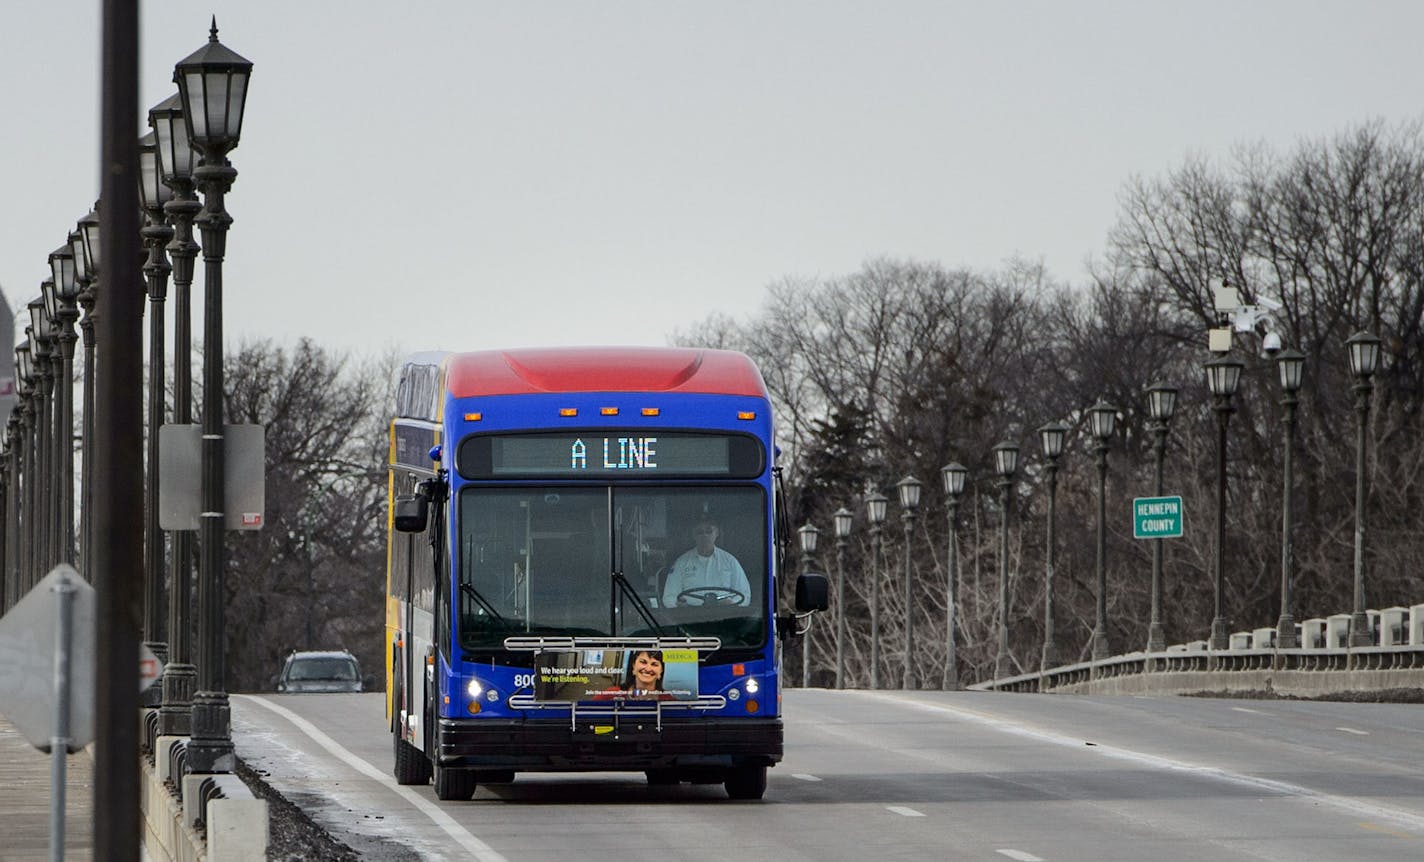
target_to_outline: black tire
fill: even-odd
[[[423,785],[429,782],[431,777],[430,762],[422,752],[409,743],[395,736],[394,741],[394,773],[399,785]]]
[[[680,780],[676,770],[672,768],[645,769],[646,780],[650,786],[666,786],[679,784]]]
[[[724,783],[729,798],[735,800],[760,800],[765,793],[767,781],[767,766],[746,766],[729,768]]]
[[[476,787],[475,775],[474,770],[445,768],[437,764],[433,768],[433,779],[437,798],[443,801],[457,800],[462,801],[471,799],[474,794]]]

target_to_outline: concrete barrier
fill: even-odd
[[[1418,604],[1410,606],[1409,629],[1409,645],[1419,645],[1424,646],[1424,604]]]
[[[1351,616],[1350,614],[1333,614],[1326,619],[1326,638],[1325,649],[1342,649],[1348,647]]]
[[[1251,634],[1248,632],[1236,632],[1230,634],[1228,640],[1228,649],[1233,650],[1244,650],[1251,649]]]
[[[1267,649],[1274,648],[1276,641],[1277,632],[1275,628],[1262,627],[1253,630],[1251,634],[1251,649]]]
[[[1301,648],[1310,649],[1320,649],[1325,647],[1325,637],[1326,621],[1322,618],[1311,618],[1300,623],[1300,636],[1299,640]]]
[[[1401,607],[1391,607],[1379,611],[1378,646],[1396,646],[1405,644],[1408,636],[1408,625],[1409,613],[1408,609]]]

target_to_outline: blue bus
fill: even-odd
[[[403,785],[433,781],[439,799],[470,799],[478,784],[508,783],[520,772],[643,771],[651,784],[722,783],[732,799],[760,799],[783,748],[778,641],[797,635],[828,602],[825,577],[806,573],[796,579],[794,608],[779,608],[779,582],[791,574],[782,557],[789,537],[778,492],[771,406],[761,374],[747,356],[732,351],[674,348],[573,348],[415,354],[402,365],[390,435],[388,487],[387,711],[394,742],[394,774]]]

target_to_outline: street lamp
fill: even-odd
[[[50,325],[42,296],[28,302],[27,309],[30,317],[31,351],[36,397],[35,431],[37,460],[35,521],[36,525],[36,580],[54,564],[53,537],[56,524],[54,500],[55,484],[52,478],[55,463],[53,433],[55,429],[52,417],[54,376],[51,359],[54,351]]]
[[[870,611],[871,621],[871,690],[879,689],[879,655],[880,649],[879,626],[879,564],[881,545],[881,529],[887,513],[888,498],[874,490],[866,499],[868,518],[871,524],[872,544],[872,577]]]
[[[798,533],[801,552],[801,571],[805,573],[811,571],[813,558],[817,545],[819,529],[808,522],[798,529]],[[802,675],[801,688],[808,688],[810,676],[809,672],[810,662],[810,631],[809,626],[802,636]]]
[[[52,288],[47,295],[52,317],[58,324],[61,360],[60,379],[60,409],[59,426],[61,430],[60,448],[61,466],[59,474],[62,521],[61,528],[62,562],[73,564],[75,551],[74,516],[73,388],[72,379],[76,337],[75,324],[79,316],[77,301],[80,290],[78,279],[78,263],[73,253],[72,241],[51,253]]]
[[[76,264],[76,274],[80,289],[78,300],[84,314],[80,324],[84,355],[83,412],[81,434],[81,459],[80,552],[81,572],[86,581],[93,582],[93,478],[95,458],[94,438],[96,405],[95,338],[97,318],[96,307],[99,285],[100,239],[100,221],[96,207],[79,220],[76,231],[70,233],[70,242]]]
[[[222,269],[227,231],[232,221],[224,206],[224,196],[238,174],[225,157],[239,142],[251,63],[220,43],[214,18],[208,44],[175,65],[174,81],[178,85],[187,137],[202,159],[192,174],[204,198],[204,208],[195,221],[201,232],[205,274],[203,389],[201,432],[202,492],[200,532],[201,554],[199,590],[199,690],[194,697],[189,761],[195,773],[230,772],[235,767],[225,680],[224,527]]]
[[[1011,502],[1011,489],[1020,448],[1013,443],[1003,442],[993,447],[994,464],[1001,492],[1001,514],[999,552],[999,599],[997,611],[998,648],[995,664],[995,679],[1010,675],[1012,661],[1008,647],[1008,630],[1007,626],[1008,606],[1008,526]]]
[[[1046,535],[1045,597],[1044,614],[1044,640],[1041,659],[1041,669],[1045,672],[1059,663],[1056,640],[1054,615],[1054,591],[1056,548],[1056,486],[1057,462],[1063,451],[1068,426],[1060,422],[1044,424],[1038,429],[1043,454],[1047,460],[1046,475],[1048,490],[1048,505]]]
[[[1106,402],[1100,402],[1088,410],[1090,430],[1096,442],[1094,451],[1097,457],[1098,489],[1098,504],[1096,542],[1096,619],[1092,643],[1092,659],[1097,660],[1106,658],[1111,654],[1106,625],[1106,580],[1105,567],[1106,545],[1106,479],[1108,466],[1107,459],[1110,438],[1113,434],[1117,409]]]
[[[1346,341],[1351,370],[1357,381],[1353,388],[1356,396],[1357,425],[1354,563],[1354,609],[1351,621],[1349,643],[1351,647],[1371,646],[1373,642],[1365,610],[1365,597],[1366,503],[1368,492],[1366,469],[1368,415],[1373,384],[1371,379],[1377,368],[1380,354],[1381,340],[1372,334],[1358,331]]]
[[[1281,649],[1290,649],[1299,647],[1292,612],[1292,595],[1294,571],[1293,545],[1293,456],[1298,392],[1302,385],[1305,356],[1297,350],[1287,349],[1279,353],[1276,358],[1282,392],[1281,404],[1285,409],[1284,450],[1283,459],[1282,546],[1281,614],[1277,626],[1276,646]]]
[[[33,360],[30,340],[28,338],[14,349],[20,400],[20,448],[19,457],[23,499],[20,506],[19,529],[22,535],[17,548],[19,569],[17,582],[20,586],[18,595],[22,595],[34,580],[36,537],[35,527],[36,489],[36,471],[34,423],[36,394],[33,373]]]
[[[1147,389],[1150,418],[1154,421],[1155,448],[1155,493],[1159,498],[1164,492],[1164,464],[1169,422],[1175,411],[1178,389],[1165,383],[1157,382]],[[1152,542],[1152,568],[1151,605],[1147,649],[1149,653],[1165,651],[1166,646],[1165,633],[1162,621],[1163,561],[1164,550],[1162,538],[1154,538]]]
[[[192,380],[191,287],[199,246],[193,239],[193,221],[203,207],[197,200],[192,176],[194,155],[184,122],[181,96],[175,93],[149,110],[149,122],[156,138],[159,167],[163,182],[173,191],[171,197],[162,207],[173,228],[173,236],[167,247],[171,260],[174,301],[173,394],[172,422],[176,425],[192,424]],[[192,663],[191,626],[189,619],[193,587],[193,530],[175,530],[170,537],[171,587],[167,630],[169,661],[162,674],[163,705],[160,711],[160,732],[164,735],[188,736],[191,731],[191,706],[196,680],[196,669]]]
[[[168,656],[165,631],[165,542],[158,515],[159,495],[159,428],[164,424],[166,363],[164,310],[168,276],[172,269],[166,257],[166,247],[174,234],[173,228],[165,223],[163,206],[173,197],[170,188],[162,182],[162,172],[155,133],[150,132],[140,138],[140,197],[147,221],[140,232],[149,253],[144,268],[150,305],[149,324],[149,386],[147,412],[145,506],[145,573],[144,632],[148,648],[166,665]],[[143,694],[145,705],[161,704],[162,685],[148,687]]]
[[[952,462],[941,469],[942,481],[947,500],[947,533],[946,658],[941,687],[945,690],[956,690],[960,688],[957,669],[956,631],[957,623],[957,543],[956,520],[958,501],[964,490],[968,470],[957,462]]]
[[[1230,414],[1235,411],[1230,399],[1237,391],[1244,362],[1227,357],[1220,357],[1205,364],[1208,387],[1215,399],[1214,409],[1218,416],[1216,535],[1214,591],[1214,616],[1211,626],[1209,645],[1212,650],[1226,649],[1229,645],[1229,637],[1223,611],[1226,480],[1226,463],[1227,431]]]
[[[914,476],[905,476],[897,485],[902,514],[905,541],[904,590],[904,613],[905,647],[901,688],[905,690],[912,690],[918,687],[914,670],[914,606],[912,544],[914,518],[920,501],[921,483]]]
[[[844,646],[846,631],[844,553],[846,542],[851,532],[853,524],[853,514],[843,506],[835,512],[833,518],[837,555],[836,622],[835,648],[836,652],[836,689],[844,689]]]

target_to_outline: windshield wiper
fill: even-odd
[[[612,580],[615,590],[611,600],[611,605],[616,602],[618,591],[631,600],[638,613],[648,625],[660,635],[664,634],[664,626],[657,620],[648,606],[637,593],[621,570],[612,573]],[[678,630],[684,635],[689,634],[679,625]],[[611,631],[617,631],[611,627]]]
[[[470,583],[462,581],[460,585],[461,592],[467,595],[499,623],[505,629],[512,629],[511,623],[498,613],[490,602],[477,590]]]

